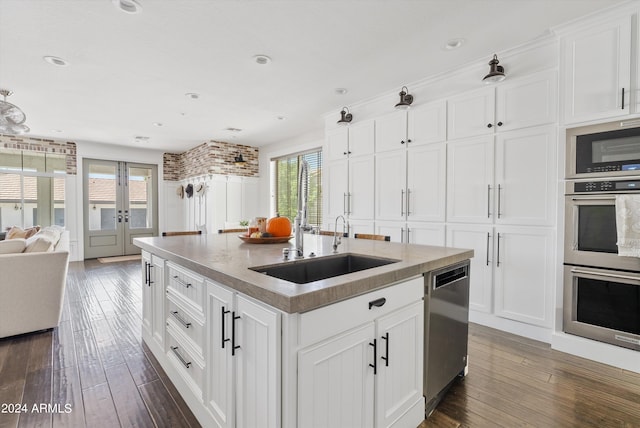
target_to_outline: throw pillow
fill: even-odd
[[[0,241],[0,254],[6,254],[21,253],[25,250],[26,244],[26,240],[23,238],[14,238],[16,239],[6,240]]]
[[[46,236],[50,238],[54,246],[57,245],[61,235],[61,233],[58,229],[50,227],[45,227],[39,231],[35,236]]]
[[[34,235],[26,240],[26,247],[24,251],[25,253],[36,252],[48,252],[53,250],[54,246],[52,239],[52,237],[45,235]]]
[[[7,233],[5,239],[10,240],[8,239],[22,238],[27,239],[36,234],[40,230],[40,226],[35,226],[30,228],[24,229],[18,226],[12,226]]]

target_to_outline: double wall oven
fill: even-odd
[[[575,128],[567,131],[567,161],[565,191],[564,291],[563,326],[565,332],[640,351],[640,258],[618,256],[616,217],[616,198],[620,195],[628,194],[640,196],[640,119],[635,123],[620,122]]]

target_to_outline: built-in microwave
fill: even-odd
[[[611,177],[615,176],[636,175],[640,174],[640,119],[636,119],[567,129],[567,143],[566,170],[567,178]]]

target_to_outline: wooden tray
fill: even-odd
[[[285,243],[289,241],[294,236],[282,237],[278,237],[256,238],[252,238],[245,235],[237,235],[240,239],[247,243],[258,244],[268,244]]]

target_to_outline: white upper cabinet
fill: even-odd
[[[625,115],[630,112],[630,100],[633,88],[631,88],[631,40],[632,16],[626,15],[565,36],[561,41],[564,96],[564,123],[573,123]]]
[[[375,155],[375,220],[390,220],[401,221],[405,220],[406,214],[406,182],[407,154],[406,150],[397,150]]]
[[[325,152],[327,161],[342,159],[348,155],[349,147],[349,136],[347,127],[341,127],[326,132],[326,137]]]
[[[364,122],[359,122],[348,127],[348,153],[350,157],[370,154],[374,154],[375,132],[375,123],[372,119]]]
[[[349,189],[346,200],[348,215],[353,219],[372,219],[374,211],[374,156],[364,156],[350,159],[349,164]]]
[[[447,127],[448,139],[451,140],[479,135],[492,134],[494,125],[495,100],[494,87],[490,86],[474,91],[465,93],[451,98],[448,101]]]
[[[446,142],[419,146],[410,146],[407,151],[407,168],[406,208],[407,220],[416,221],[436,221],[441,222],[445,220],[446,174]]]
[[[326,214],[331,221],[339,215],[347,215],[348,211],[349,183],[348,179],[349,175],[348,161],[347,158],[330,162],[324,165],[323,177],[326,206],[324,207]]]
[[[555,122],[557,117],[557,79],[555,71],[551,70],[504,82],[497,86],[486,87],[479,90],[466,93],[448,99],[448,139],[451,140],[489,134],[551,123]]]
[[[447,136],[446,131],[446,100],[442,100],[418,106],[411,108],[408,113],[408,140],[411,146],[422,144],[435,143],[445,141]]]
[[[407,140],[407,113],[404,111],[394,111],[393,113],[387,114],[376,119],[375,125],[376,143],[375,149],[377,153],[400,149],[406,146]]]
[[[495,123],[497,131],[506,131],[556,122],[557,118],[557,78],[555,70],[538,73],[512,81],[506,81],[496,88],[496,110]]]

